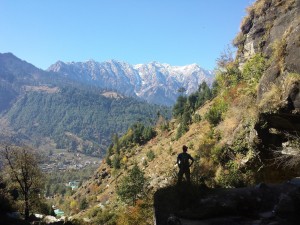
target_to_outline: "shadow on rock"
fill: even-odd
[[[223,189],[211,189],[185,184],[178,186],[171,186],[158,190],[154,196],[154,202],[156,222],[157,225],[167,224],[168,218],[172,217],[177,218],[182,221],[198,221],[198,224],[227,224],[220,221],[229,221],[228,224],[253,224],[256,220],[256,224],[298,224],[300,217],[297,212],[300,212],[300,187],[296,184],[288,183],[268,185],[262,183],[254,187]],[[181,224],[196,224],[191,222]],[[176,224],[180,224],[178,221]]]

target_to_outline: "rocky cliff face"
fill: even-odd
[[[269,59],[269,65],[267,70],[261,80],[258,93],[258,101],[262,100],[270,90],[273,83],[281,87],[283,92],[282,101],[287,101],[281,107],[287,107],[290,112],[294,110],[299,111],[300,106],[299,79],[293,79],[292,74],[300,74],[300,65],[299,61],[300,57],[300,0],[259,0],[252,6],[248,8],[249,15],[244,20],[241,26],[241,32],[236,39],[235,42],[239,49],[238,58],[242,66],[244,61],[250,58],[257,53],[262,53],[265,57]]]
[[[257,95],[257,101],[259,113],[259,119],[257,123],[256,128],[260,142],[259,148],[264,152],[271,149],[276,150],[281,149],[281,152],[290,158],[299,156],[299,151],[295,151],[299,146],[300,118],[300,0],[258,0],[252,6],[248,8],[248,16],[243,20],[240,33],[237,37],[234,42],[238,49],[237,60],[239,60],[240,68],[243,68],[244,62],[259,53],[268,60],[267,68],[260,80]]]

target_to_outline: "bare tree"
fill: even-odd
[[[229,44],[226,49],[222,52],[219,58],[217,58],[216,62],[219,69],[225,69],[228,64],[233,62],[234,60],[234,56],[233,56],[234,54],[231,46]]]
[[[41,182],[42,174],[38,165],[38,158],[31,148],[27,147],[9,146],[4,146],[1,150],[2,155],[5,162],[5,168],[8,176],[11,182],[15,182],[20,192],[22,199],[24,202],[24,215],[26,220],[28,220],[33,200],[41,189]]]

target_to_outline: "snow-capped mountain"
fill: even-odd
[[[79,81],[92,83],[100,87],[117,91],[118,92],[130,96],[137,96],[149,102],[166,105],[173,105],[178,96],[177,90],[183,86],[186,90],[186,94],[190,94],[198,89],[199,84],[205,81],[210,85],[212,83],[214,76],[212,72],[202,69],[199,65],[194,64],[183,66],[172,66],[168,64],[162,64],[157,62],[153,62],[146,64],[131,65],[127,63],[114,60],[112,60],[105,62],[96,62],[92,60],[85,62],[74,62],[66,63],[59,61],[48,68],[48,71],[59,73],[65,77]]]

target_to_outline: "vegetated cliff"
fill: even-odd
[[[300,0],[258,0],[248,8],[248,14],[242,23],[240,33],[234,41],[239,50],[235,61],[224,61],[219,64],[221,68],[217,74],[215,89],[216,94],[213,100],[207,102],[198,109],[190,113],[191,117],[188,122],[188,130],[177,139],[176,133],[181,123],[180,119],[158,125],[156,137],[142,145],[131,145],[120,149],[121,163],[121,169],[113,169],[104,162],[96,172],[92,179],[85,183],[73,197],[78,201],[84,197],[89,199],[89,209],[85,216],[91,218],[104,218],[103,214],[95,212],[96,208],[111,209],[116,217],[130,219],[143,211],[136,206],[135,215],[131,214],[132,209],[123,204],[116,194],[116,188],[121,180],[135,163],[140,167],[148,178],[148,182],[145,186],[146,194],[151,197],[155,191],[165,187],[170,186],[176,182],[176,158],[183,144],[189,146],[189,151],[196,160],[192,170],[192,180],[195,185],[203,185],[216,188],[221,187],[240,187],[252,185],[258,182],[281,182],[299,175],[299,154],[300,92],[300,70],[299,66],[300,42]],[[188,97],[182,107],[183,111],[188,108],[192,100]],[[170,198],[177,198],[171,192],[167,192]],[[274,198],[270,205],[277,204],[278,199]],[[299,202],[299,196],[289,203]],[[114,160],[116,155],[112,154],[109,159]],[[149,157],[149,152],[153,152],[154,156]]]
[[[243,20],[240,33],[235,40],[235,43],[238,48],[238,59],[242,68],[244,62],[255,54],[260,53],[268,60],[268,64],[261,78],[259,83],[256,101],[259,113],[259,118],[255,128],[258,132],[257,136],[260,141],[259,147],[261,151],[267,154],[269,149],[278,150],[285,154],[280,162],[286,167],[295,167],[298,160],[299,154],[300,110],[300,0],[258,0],[254,5],[248,8],[248,16]]]

